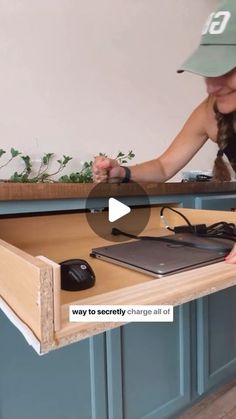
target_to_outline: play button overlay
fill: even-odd
[[[108,212],[108,218],[109,222],[113,223],[114,222],[131,212],[131,208],[118,200],[114,198],[109,198],[108,203],[109,201]]]
[[[108,241],[119,242],[130,240],[131,239],[123,235],[112,235],[112,229],[118,229],[132,235],[139,236],[145,228],[149,220],[151,211],[149,198],[144,188],[135,182],[126,184],[118,184],[100,183],[93,186],[86,201],[86,218],[90,227],[97,236]]]

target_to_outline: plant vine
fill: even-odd
[[[92,169],[93,161],[86,161],[82,164],[82,168],[69,174],[62,175],[56,181],[54,177],[62,172],[66,167],[68,163],[72,160],[71,156],[64,155],[57,160],[58,167],[52,172],[50,172],[50,165],[55,157],[55,153],[46,153],[41,157],[38,170],[34,170],[34,162],[29,155],[24,155],[19,151],[12,147],[10,150],[10,155],[2,165],[0,163],[0,169],[4,168],[12,163],[13,159],[20,158],[24,165],[23,170],[20,172],[15,171],[10,177],[8,181],[22,183],[46,183],[50,182],[73,183],[89,183],[93,181],[92,176]],[[131,150],[126,154],[120,151],[119,151],[115,158],[121,164],[125,164],[134,158],[135,154]],[[6,150],[0,149],[0,159],[6,154]],[[107,157],[107,153],[98,153],[102,156]]]

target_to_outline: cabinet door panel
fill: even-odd
[[[110,338],[108,342],[108,371],[114,371],[110,376],[111,383],[108,387],[108,398],[110,402],[110,418],[115,419],[121,418],[126,419],[153,419],[166,417],[188,403],[190,398],[190,347],[189,314],[189,304],[175,308],[174,323],[135,323],[124,326],[120,331],[109,332]],[[118,403],[115,392],[122,398],[122,402]],[[116,354],[113,352],[116,347]]]
[[[211,295],[198,300],[197,305],[197,311],[198,342],[197,346],[198,356],[198,391],[200,395],[232,374],[236,372],[236,324],[235,320],[236,316],[236,288],[235,286]]]

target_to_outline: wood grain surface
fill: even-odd
[[[94,189],[95,184],[91,183],[85,184],[47,183],[32,184],[22,183],[0,182],[0,201],[23,200],[57,199],[76,198],[87,198],[92,190]],[[146,193],[151,196],[156,195],[182,194],[205,193],[207,194],[212,193],[236,192],[236,182],[189,182],[185,183],[177,182],[168,182],[166,183],[144,183],[140,184]],[[94,197],[119,196],[136,196],[140,194],[140,188],[134,183],[130,183],[126,184],[100,184],[99,188],[96,188],[96,193],[94,193]]]

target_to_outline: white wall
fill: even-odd
[[[37,159],[45,152],[56,152],[59,158],[63,153],[74,157],[67,171],[77,170],[81,161],[89,160],[100,151],[115,155],[118,150],[127,151],[131,149],[136,153],[135,163],[152,158],[162,152],[174,137],[193,108],[205,95],[204,83],[200,77],[188,74],[176,75],[176,69],[198,44],[202,26],[209,12],[217,6],[219,0],[31,0],[0,0],[0,148],[8,150],[12,146]],[[187,168],[198,169],[211,168],[216,148],[210,143],[193,159]],[[14,171],[12,167],[7,170],[1,169],[0,178]],[[5,155],[0,162],[4,163]]]

